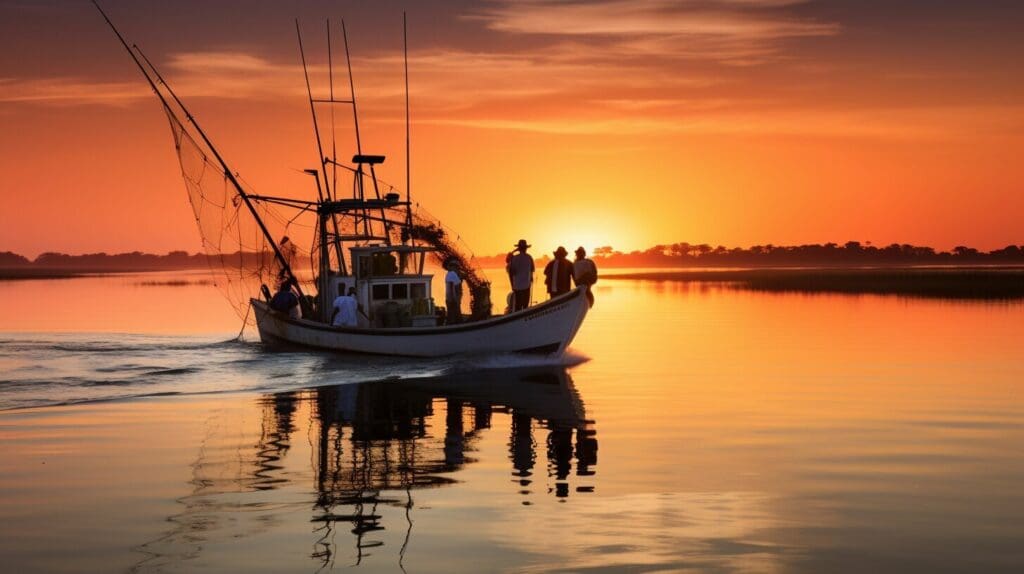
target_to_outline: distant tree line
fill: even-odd
[[[680,243],[656,245],[648,249],[622,252],[607,246],[597,248],[590,254],[599,265],[610,267],[771,267],[804,266],[921,265],[969,265],[1024,264],[1024,245],[1013,245],[986,252],[965,246],[958,246],[949,251],[938,251],[933,248],[903,244],[893,244],[882,247],[850,240],[843,245],[832,243],[791,246],[757,245],[747,248],[729,248],[720,245]],[[270,257],[269,253],[237,253],[219,256],[173,251],[163,255],[135,252],[115,254],[100,253],[73,255],[51,252],[43,253],[33,260],[8,251],[0,253],[0,268],[82,269],[95,270],[158,270],[204,268],[211,264],[221,266],[258,265]],[[505,253],[493,256],[476,257],[475,263],[485,267],[502,267],[505,262]],[[542,255],[539,261],[549,259],[550,255]],[[307,258],[296,264],[309,263]]]
[[[98,253],[75,255],[52,252],[46,252],[31,260],[23,256],[9,252],[0,252],[0,268],[11,269],[33,268],[40,269],[62,269],[106,271],[135,270],[165,270],[205,268],[211,264],[221,266],[257,266],[273,258],[270,252],[256,253],[242,252],[212,256],[204,254],[190,254],[184,251],[172,251],[164,255],[136,252],[114,254]],[[308,258],[295,263],[308,262]]]
[[[850,240],[842,245],[835,243],[799,245],[795,246],[757,245],[747,248],[729,248],[720,245],[681,243],[655,245],[645,250],[622,252],[608,246],[596,248],[590,255],[600,265],[608,267],[757,267],[824,266],[899,265],[970,265],[993,264],[1024,264],[1024,246],[1010,245],[1001,249],[985,252],[966,246],[958,246],[949,251],[939,251],[933,248],[903,244],[892,244],[882,247]],[[481,264],[486,266],[503,265],[505,255],[479,258]]]

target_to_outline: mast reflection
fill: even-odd
[[[237,540],[259,539],[271,544],[290,539],[287,527],[313,533],[309,555],[320,570],[334,567],[337,556],[359,565],[374,547],[401,567],[415,524],[414,490],[443,488],[467,479],[459,472],[485,457],[506,456],[510,488],[524,505],[551,498],[565,503],[570,496],[593,491],[598,442],[577,390],[563,368],[534,369],[486,371],[411,380],[394,380],[322,387],[264,395],[258,399],[258,415],[250,435],[243,418],[211,416],[197,458],[191,465],[190,493],[177,499],[180,511],[167,517],[169,529],[134,548],[141,556],[131,571],[159,570],[188,562],[216,564],[235,555],[229,550]]]
[[[379,504],[406,508],[405,540],[400,551],[400,559],[412,529],[413,490],[440,487],[456,482],[454,472],[476,461],[473,455],[484,431],[491,429],[495,414],[509,415],[508,452],[513,483],[518,485],[524,504],[529,504],[536,472],[538,444],[535,435],[544,434],[547,483],[546,492],[561,499],[594,490],[589,481],[597,461],[597,442],[592,421],[587,419],[581,398],[563,367],[520,370],[490,371],[421,379],[332,386],[313,389],[307,394],[314,407],[311,416],[315,441],[314,471],[316,496],[313,519],[320,535],[313,557],[330,564],[335,552],[332,541],[337,528],[344,522],[355,538],[357,564],[363,559],[365,549],[384,544],[367,536],[386,527],[378,510]],[[294,393],[281,393],[266,397],[264,420],[274,422],[257,451],[264,452],[272,446],[287,448],[287,437],[293,426],[286,414],[294,411]]]

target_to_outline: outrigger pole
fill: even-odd
[[[205,133],[188,110],[137,45],[129,46],[124,38],[96,0],[91,0],[96,7],[145,77],[151,88],[160,100],[164,107],[173,117],[177,118],[165,96],[159,89],[147,70],[137,56],[141,56],[158,80],[165,88],[184,113],[188,121],[211,151],[223,170],[224,175],[230,182],[250,212],[288,277],[294,279],[294,274],[289,263],[280,250],[276,242],[259,215],[247,193],[244,189]],[[293,284],[300,295],[299,299],[303,307],[303,313],[307,312],[307,306],[300,286],[296,280]],[[313,313],[310,308],[308,312]]]

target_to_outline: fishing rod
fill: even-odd
[[[168,113],[177,120],[177,116],[164,95],[153,80],[146,68],[139,59],[140,55],[159,82],[166,89],[185,115],[188,121],[209,148],[220,165],[225,176],[234,187],[238,195],[249,210],[265,238],[270,245],[277,259],[289,278],[295,279],[291,266],[281,251],[244,189],[205,133],[180,99],[137,45],[130,46],[96,0],[91,1],[103,17],[140,70]],[[307,312],[307,306],[301,287],[297,281],[293,282],[303,306],[303,312]]]

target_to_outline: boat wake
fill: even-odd
[[[509,353],[503,353],[469,356],[457,359],[450,369],[445,374],[462,373],[476,371],[530,368],[535,367],[572,367],[590,361],[589,357],[570,349],[561,356],[550,356]]]
[[[558,358],[517,354],[468,355],[430,359],[407,359],[320,352],[274,352],[258,342],[219,338],[95,334],[87,335],[25,335],[5,336],[0,342],[0,410],[73,405],[87,403],[147,399],[155,397],[205,395],[238,392],[274,392],[333,385],[356,384],[374,381],[427,379],[478,372],[486,380],[489,372],[530,368],[567,368],[586,362],[588,357],[571,351]]]

